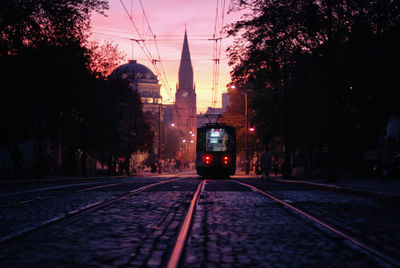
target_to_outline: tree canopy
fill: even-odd
[[[142,112],[142,105],[139,97],[125,81],[105,80],[106,73],[123,57],[113,44],[107,43],[103,45],[88,45],[87,36],[90,23],[90,13],[95,12],[103,13],[108,7],[107,0],[62,0],[58,1],[44,0],[35,1],[19,0],[15,1],[2,1],[0,8],[0,64],[3,71],[1,75],[3,86],[0,108],[0,117],[4,130],[0,133],[1,145],[22,142],[27,139],[54,141],[60,143],[68,149],[70,159],[74,159],[74,153],[78,150],[98,156],[104,162],[107,155],[122,156],[136,152],[148,150],[151,146],[153,134],[150,129],[150,124]]]
[[[399,46],[400,14],[400,2],[390,0],[350,0],[340,1],[324,0],[320,1],[310,0],[258,0],[250,1],[232,1],[236,7],[247,7],[250,12],[228,28],[228,34],[235,37],[235,42],[227,51],[232,67],[232,83],[238,88],[252,92],[255,96],[249,105],[254,112],[259,137],[266,143],[270,143],[272,139],[282,137],[288,134],[288,143],[296,150],[324,150],[328,142],[329,106],[333,107],[336,144],[341,153],[351,150],[364,150],[373,147],[380,127],[384,126],[391,113],[398,113],[399,91],[395,89],[397,85],[395,72],[399,58],[399,51],[394,48]]]

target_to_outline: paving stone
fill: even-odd
[[[207,191],[202,195],[203,201],[200,205],[201,209],[196,211],[196,217],[203,219],[200,224],[195,224],[192,229],[192,235],[197,237],[204,234],[207,242],[190,239],[187,251],[189,255],[200,248],[207,253],[207,260],[217,264],[221,267],[224,264],[240,267],[249,265],[259,267],[293,267],[292,265],[303,267],[316,267],[316,260],[322,260],[328,258],[334,260],[328,265],[339,266],[343,264],[337,256],[337,248],[346,248],[350,255],[345,260],[353,259],[358,253],[354,252],[341,239],[337,240],[331,234],[327,234],[318,227],[304,219],[259,195],[251,192],[241,192]],[[216,250],[214,242],[218,245],[219,255],[215,254]],[[210,263],[204,259],[202,265],[206,266]],[[222,184],[222,182],[215,182],[215,184]],[[217,206],[209,204],[219,204]]]

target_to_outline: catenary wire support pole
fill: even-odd
[[[159,107],[159,135],[158,158],[158,173],[161,173],[162,165],[161,167],[162,162],[161,155],[161,134],[162,120],[161,122],[162,115],[161,117],[162,109],[162,104],[160,104]]]
[[[250,167],[249,166],[249,156],[248,139],[248,96],[246,88],[245,90],[245,123],[246,127],[245,134],[245,145],[246,161],[245,174],[249,174]]]
[[[336,101],[335,86],[335,81],[334,52],[334,38],[332,18],[332,0],[327,0],[328,24],[328,34],[329,64],[329,96],[328,129],[328,181],[336,181],[336,168],[335,129],[335,105]]]

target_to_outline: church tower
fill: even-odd
[[[195,138],[197,127],[197,120],[196,116],[197,112],[196,103],[196,97],[193,70],[190,54],[186,28],[184,38],[179,69],[177,90],[175,95],[178,118],[178,127],[183,139],[188,144],[183,147],[187,148],[183,151],[187,154],[189,160],[193,161],[194,159]]]

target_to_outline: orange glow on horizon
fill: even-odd
[[[152,31],[148,27],[138,0],[132,1],[123,1],[127,10],[132,17],[136,27],[140,33],[140,37],[120,1],[110,0],[110,9],[106,11],[107,17],[96,14],[92,17],[92,40],[108,40],[118,45],[119,50],[126,54],[126,63],[128,59],[136,59],[139,63],[148,67],[157,75],[156,71],[152,63],[144,53],[141,47],[146,47],[151,54],[152,58],[157,60],[156,65],[160,72],[164,69],[166,80],[162,81],[158,76],[161,86],[161,94],[163,98],[163,103],[173,103],[169,100],[175,97],[176,86],[178,81],[178,72],[183,43],[185,26],[187,30],[189,46],[194,74],[194,80],[197,97],[197,113],[204,112],[212,105],[213,59],[213,48],[215,41],[208,40],[213,37],[216,5],[216,1],[212,0],[198,1],[189,1],[179,0],[163,1],[149,0],[142,2]],[[231,69],[228,65],[228,61],[225,51],[227,47],[232,41],[231,39],[222,39],[222,43],[220,59],[218,91],[216,108],[222,106],[221,94],[227,91],[226,86],[230,81],[230,73]],[[232,13],[224,16],[224,25],[239,19],[240,14]],[[161,64],[158,60],[157,48],[160,54]],[[131,40],[144,38],[144,42]],[[156,37],[157,47],[152,32]],[[228,2],[224,10],[228,10]]]

